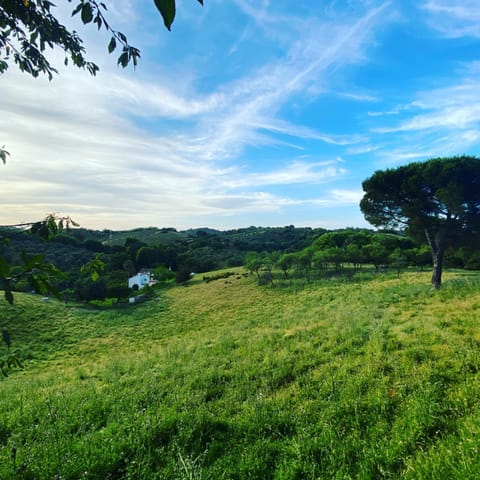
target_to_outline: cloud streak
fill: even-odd
[[[303,1],[297,9],[279,2],[236,1],[216,4],[201,11],[186,38],[179,20],[172,35],[138,31],[145,57],[136,73],[114,70],[102,44],[92,49],[102,68],[97,79],[62,67],[61,76],[50,83],[43,79],[33,80],[13,71],[2,77],[0,144],[6,143],[12,155],[0,178],[4,201],[3,222],[35,219],[53,210],[75,215],[83,226],[118,228],[149,225],[194,226],[204,222],[212,226],[227,225],[226,217],[254,225],[255,219],[271,217],[284,224],[315,218],[320,208],[339,218],[337,207],[358,205],[360,181],[379,164],[406,162],[441,150],[445,152],[479,143],[480,88],[473,75],[474,62],[468,63],[469,72],[432,82],[415,93],[400,86],[384,90],[378,85],[384,73],[380,64],[383,35],[397,19],[398,2],[365,1],[341,12],[336,1],[327,10]],[[432,0],[422,4],[423,18],[441,20],[442,32],[462,32],[475,21],[478,8],[466,19],[460,3]],[[148,11],[127,0],[115,3],[112,18],[124,22],[125,11],[134,13],[129,29],[150,21]],[[442,24],[448,15],[456,22]]]
[[[430,0],[422,4],[421,8],[429,15],[428,22],[431,28],[435,29],[447,38],[470,37],[480,37],[480,4],[475,0]]]

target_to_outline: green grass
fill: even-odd
[[[178,286],[162,291],[156,300],[127,309],[89,309],[52,302],[44,303],[35,296],[18,295],[16,306],[0,305],[2,324],[7,323],[15,346],[20,346],[25,360],[23,370],[14,370],[0,385],[0,479],[372,479],[476,479],[480,477],[480,318],[480,276],[458,272],[447,273],[441,291],[430,290],[428,273],[408,273],[347,282],[338,280],[302,285],[286,283],[275,288],[257,286],[253,276],[245,278],[240,274],[206,283],[196,276],[188,287]]]

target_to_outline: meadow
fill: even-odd
[[[406,272],[398,276],[361,274],[346,281],[341,278],[305,283],[285,280],[272,286],[258,286],[255,275],[245,276],[240,268],[234,275],[206,283],[198,275],[186,285],[159,289],[153,300],[127,308],[91,308],[17,293],[15,305],[0,304],[0,325],[7,327],[23,361],[23,369],[13,368],[0,383],[0,479],[233,479],[416,479],[480,479],[480,273],[446,272],[442,289],[433,292],[429,284],[430,273]],[[7,347],[2,345],[0,355],[7,355]]]

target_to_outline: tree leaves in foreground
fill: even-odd
[[[70,63],[77,67],[86,69],[90,74],[95,75],[99,69],[96,64],[86,59],[86,53],[83,41],[76,31],[70,30],[58,20],[54,13],[55,5],[48,0],[5,0],[0,3],[0,74],[7,70],[11,62],[15,63],[21,71],[25,72],[35,77],[44,74],[51,80],[58,71],[45,56],[46,50],[57,48],[64,51],[64,60],[65,66]],[[105,2],[99,2],[95,0],[82,0],[72,9],[72,16],[78,16],[83,24],[94,24],[98,30],[104,29],[112,35],[106,49],[111,53],[118,47],[122,48],[116,61],[118,65],[125,67],[132,63],[136,66],[140,57],[139,49],[131,45],[124,34],[112,27],[107,17],[107,6]],[[175,0],[154,0],[154,4],[162,17],[166,28],[170,30],[175,17],[176,9]],[[203,6],[203,0],[198,0]]]
[[[22,71],[35,78],[42,74],[47,75],[51,81],[54,74],[58,74],[57,68],[51,64],[45,55],[47,50],[59,49],[64,52],[64,65],[71,64],[79,68],[85,69],[92,75],[96,75],[99,68],[95,63],[87,60],[82,38],[74,30],[70,30],[58,20],[53,12],[56,6],[50,0],[2,0],[0,4],[0,74],[6,72],[12,62]],[[107,17],[107,3],[94,0],[82,0],[72,9],[72,16],[79,16],[83,24],[95,24],[98,30],[105,29],[111,36],[106,49],[110,54],[119,49],[117,64],[125,69],[131,62],[135,68],[140,58],[140,50],[130,44],[125,34],[112,27]],[[170,30],[175,17],[176,9],[175,0],[154,0],[154,5],[160,13],[167,29]],[[4,147],[0,147],[0,159],[5,165],[9,153]],[[204,0],[197,0],[202,6]]]
[[[445,250],[451,241],[463,242],[480,232],[480,159],[470,156],[437,158],[424,162],[418,162],[396,168],[376,172],[362,183],[365,194],[359,205],[367,221],[378,227],[407,229],[409,233],[425,235],[432,254],[433,269],[431,283],[434,288],[440,288]]]
[[[38,293],[59,295],[53,284],[52,280],[64,278],[66,275],[52,264],[45,261],[43,254],[29,256],[25,252],[21,252],[21,265],[11,265],[3,255],[0,255],[0,289],[4,290],[4,294],[5,300],[12,305],[14,301],[13,291],[17,283],[22,280],[26,280],[32,289]],[[74,226],[79,226],[69,217],[60,217],[55,214],[50,214],[44,220],[37,222],[25,223],[13,225],[9,225],[10,228],[27,228],[30,234],[38,236],[41,240],[47,240],[64,230]],[[10,239],[3,235],[0,239],[0,246],[7,249],[10,245]]]
[[[165,27],[169,30],[171,30],[171,26],[175,17],[176,11],[176,7],[175,0],[154,0],[155,5],[159,11],[163,18]],[[203,0],[196,0],[202,5],[203,5]]]
[[[28,255],[25,251],[21,251],[21,265],[11,265],[3,255],[5,249],[9,248],[11,243],[9,238],[4,235],[0,237],[0,289],[4,291],[4,298],[11,306],[14,302],[13,292],[19,281],[26,281],[35,293],[59,295],[53,281],[66,278],[66,274],[52,264],[45,261],[44,255],[40,254],[34,255]],[[30,234],[35,235],[44,241],[73,226],[79,226],[69,217],[60,217],[55,214],[50,214],[42,221],[5,226],[9,228],[27,228]],[[11,338],[8,330],[2,329],[2,340],[7,345],[8,353],[5,358],[0,358],[0,370],[4,377],[8,375],[7,371],[14,366],[22,367],[19,357],[19,351],[10,352]]]

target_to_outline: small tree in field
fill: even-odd
[[[434,288],[440,288],[444,255],[449,241],[454,240],[461,241],[472,235],[478,234],[480,225],[480,159],[469,156],[447,158],[437,158],[424,162],[418,162],[396,168],[376,172],[362,183],[365,194],[359,205],[367,221],[376,226],[381,227],[408,229],[409,233],[425,235],[432,257],[433,269],[431,283]]]

